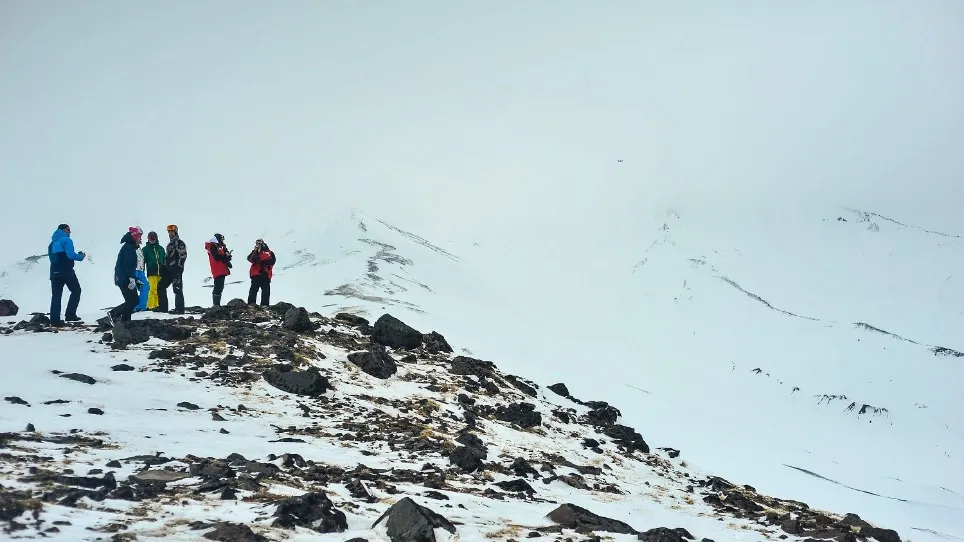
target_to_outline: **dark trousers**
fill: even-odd
[[[266,276],[256,276],[251,278],[251,284],[247,301],[249,305],[255,304],[257,295],[259,288],[261,291],[261,301],[260,305],[265,306],[269,306],[270,292],[270,278]]]
[[[157,311],[162,312],[168,312],[168,303],[167,288],[172,285],[175,296],[175,310],[183,313],[185,304],[183,293],[182,272],[164,271],[158,285],[158,303]]]
[[[50,320],[56,322],[61,320],[61,308],[63,289],[65,285],[70,292],[65,314],[66,318],[76,318],[76,312],[79,304],[81,293],[81,287],[75,274],[69,276],[51,279],[51,289]]]
[[[110,316],[115,322],[120,321],[130,321],[133,310],[139,302],[139,296],[136,290],[132,290],[126,286],[119,286],[120,289],[124,298],[124,302],[110,311]]]
[[[222,294],[224,287],[226,276],[220,276],[214,278],[213,301],[213,306],[219,306]]]

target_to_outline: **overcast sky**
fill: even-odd
[[[364,1],[43,2],[8,0],[0,3],[0,174],[5,203],[0,219],[3,230],[42,248],[57,222],[75,224],[75,237],[140,224],[152,230],[174,221],[203,238],[215,230],[281,230],[323,220],[332,210],[355,206],[434,238],[499,237],[521,226],[562,229],[603,216],[626,226],[636,213],[683,201],[696,208],[750,209],[771,202],[864,206],[938,228],[964,230],[959,206],[964,199],[964,4],[958,0],[766,2],[762,1],[647,2],[640,0],[512,2]]]

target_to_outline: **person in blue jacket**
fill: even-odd
[[[81,294],[81,288],[74,269],[74,261],[84,261],[86,255],[83,251],[75,252],[73,242],[70,236],[71,230],[69,225],[61,223],[51,236],[51,241],[48,247],[48,256],[50,263],[51,300],[49,316],[52,324],[56,326],[64,326],[64,321],[71,322],[82,320],[76,314]],[[61,319],[61,308],[63,289],[65,285],[70,293],[63,321]]]
[[[139,302],[138,288],[139,284],[136,274],[138,261],[137,255],[143,231],[138,226],[132,226],[121,240],[121,247],[118,253],[114,271],[114,283],[120,289],[125,302],[107,312],[112,324],[121,321],[130,321],[133,310]]]

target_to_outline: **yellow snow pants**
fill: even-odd
[[[158,284],[160,280],[160,276],[155,275],[148,277],[149,289],[147,304],[147,310],[152,310],[159,306],[158,289]]]

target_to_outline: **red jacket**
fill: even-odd
[[[212,276],[214,278],[230,275],[229,263],[230,257],[224,244],[214,243],[209,241],[205,243],[205,248],[208,253]]]
[[[251,262],[250,273],[250,277],[266,276],[270,280],[273,275],[273,267],[276,261],[274,253],[265,246],[260,252],[256,250],[252,250],[247,259]]]

